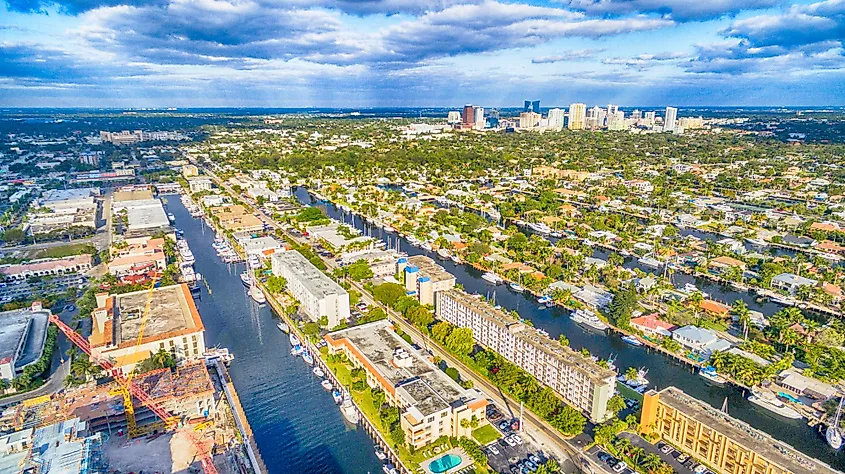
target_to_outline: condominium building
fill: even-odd
[[[300,304],[300,308],[315,322],[325,315],[328,320],[328,327],[333,328],[350,317],[349,293],[316,267],[297,251],[274,253],[271,258],[273,275],[286,278],[288,290]]]
[[[585,128],[586,120],[586,104],[580,103],[574,103],[569,106],[568,117],[568,128],[572,130],[581,130]]]
[[[664,120],[663,131],[675,131],[677,118],[678,109],[674,107],[666,107]]]
[[[456,280],[454,275],[448,272],[430,258],[422,255],[399,258],[396,264],[396,273],[404,276],[405,288],[408,293],[417,297],[421,304],[429,304],[434,305],[436,296],[439,292],[454,288]]]
[[[92,313],[93,326],[89,340],[92,352],[97,356],[112,359],[116,367],[123,369],[124,373],[130,372],[136,365],[162,349],[170,351],[179,363],[200,358],[205,351],[204,338],[204,327],[189,288],[184,284],[170,286],[115,295],[104,293],[96,295],[97,307]]]
[[[717,474],[842,474],[826,464],[811,458],[790,446],[711,406],[688,395],[673,386],[659,392],[651,391],[645,394],[640,426],[645,433],[658,435],[671,444],[705,464]]]
[[[364,369],[368,386],[381,389],[385,393],[387,402],[400,409],[400,425],[405,433],[407,442],[416,449],[430,444],[442,436],[457,437],[470,436],[474,425],[486,423],[486,396],[474,389],[465,389],[436,367],[427,353],[422,354],[397,334],[388,320],[382,320],[331,333],[325,336],[330,353],[344,353],[353,366]]]
[[[542,116],[535,112],[521,112],[519,118],[519,128],[530,128],[537,127],[541,120]]]
[[[438,294],[436,311],[438,318],[460,327],[471,328],[475,342],[498,353],[511,362],[536,377],[538,381],[554,390],[569,404],[583,412],[594,422],[602,422],[614,414],[607,409],[607,403],[615,392],[615,372],[601,367],[589,358],[541,334],[536,330],[516,320],[508,314],[458,290],[449,290]]]
[[[564,125],[565,112],[561,109],[557,108],[549,109],[548,116],[548,126],[549,128],[558,130],[563,129]]]

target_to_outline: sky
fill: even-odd
[[[845,0],[223,0],[0,0],[0,107],[457,107],[467,103],[490,107],[518,107],[525,99],[540,100],[543,106],[566,106],[574,102],[636,106],[810,106],[845,105]]]

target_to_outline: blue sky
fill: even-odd
[[[540,99],[545,107],[572,103],[639,105],[845,105],[845,0],[303,0],[0,0],[0,106],[69,107],[269,106],[274,107],[456,106],[469,102],[493,107],[516,106],[524,99]]]

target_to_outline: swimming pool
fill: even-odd
[[[460,465],[463,459],[459,456],[454,454],[447,454],[440,458],[431,462],[428,466],[429,470],[434,473],[438,474],[443,473],[451,469]]]

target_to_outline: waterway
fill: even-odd
[[[531,320],[535,327],[544,329],[555,339],[561,334],[565,335],[574,349],[586,348],[592,354],[601,358],[615,357],[617,366],[623,371],[629,366],[647,368],[651,387],[659,390],[668,386],[676,386],[692,396],[719,409],[728,398],[728,412],[734,416],[811,456],[826,462],[839,469],[845,469],[845,455],[841,455],[827,446],[821,435],[803,421],[786,419],[748,402],[744,391],[731,385],[720,386],[709,382],[691,371],[689,366],[674,361],[658,353],[624,343],[619,337],[584,329],[569,319],[567,310],[557,307],[549,309],[541,308],[530,294],[519,294],[509,291],[506,285],[493,286],[481,279],[482,272],[468,265],[455,264],[449,260],[438,260],[439,264],[454,275],[467,292],[485,295],[495,293],[497,303],[507,310],[516,310],[523,319]],[[303,188],[297,188],[294,194],[300,203],[321,208],[332,218],[342,220],[372,236],[385,240],[391,248],[397,248],[411,255],[427,255],[436,259],[435,254],[410,245],[405,239],[368,224],[359,217],[343,212],[333,204],[317,201]],[[710,292],[710,287],[702,284],[700,288]],[[770,315],[773,308],[765,308]]]
[[[356,429],[345,422],[330,394],[321,387],[320,381],[303,361],[290,355],[288,337],[276,328],[276,320],[268,305],[259,306],[249,298],[239,277],[244,265],[227,265],[221,262],[212,247],[214,232],[200,220],[192,218],[177,196],[164,197],[169,211],[175,215],[177,228],[182,229],[196,259],[195,268],[205,279],[211,292],[203,284],[197,306],[205,327],[205,339],[208,346],[227,347],[235,356],[229,371],[262,456],[271,474],[302,472],[356,474],[381,472],[381,462],[375,457],[373,443],[363,429]]]

